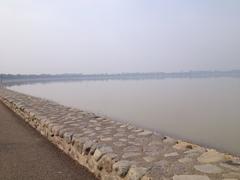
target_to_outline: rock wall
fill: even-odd
[[[86,167],[100,179],[109,180],[124,180],[122,179],[136,180],[140,179],[147,180],[206,180],[240,180],[240,158],[225,154],[212,149],[208,149],[197,145],[178,140],[156,133],[136,127],[132,125],[114,121],[108,118],[96,116],[95,114],[64,106],[51,101],[15,92],[4,88],[0,88],[0,100],[4,103],[44,136],[80,164]]]

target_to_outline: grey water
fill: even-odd
[[[184,79],[141,80],[118,80],[96,81],[62,82],[44,83],[11,86],[10,89],[32,95],[56,101],[61,104],[74,107],[99,114],[105,115],[119,121],[128,122],[136,125],[154,130],[202,145],[215,148],[219,150],[240,155],[240,78],[196,78],[190,79],[186,78]]]

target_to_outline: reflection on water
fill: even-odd
[[[12,86],[11,89],[36,96],[50,99],[65,105],[72,106],[82,109],[107,115],[117,120],[125,121],[152,129],[189,140],[197,143],[206,145],[230,152],[240,154],[240,144],[239,146],[240,133],[239,129],[240,125],[240,79],[228,78],[224,78],[210,79],[179,79],[124,81],[120,80],[100,81],[64,82],[60,82],[45,84],[39,84],[16,86]]]

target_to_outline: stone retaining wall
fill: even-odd
[[[133,126],[133,125],[116,122],[108,118],[96,116],[95,114],[64,106],[54,102],[47,100],[15,92],[4,88],[0,88],[0,100],[4,103],[44,136],[70,156],[80,164],[86,167],[100,179],[109,180],[124,180],[122,179],[136,180],[140,179],[147,180],[153,179],[162,180],[240,180],[240,158],[225,154],[212,149],[209,149],[193,144],[174,139],[169,137]]]

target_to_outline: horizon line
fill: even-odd
[[[165,74],[178,73],[188,73],[211,72],[223,72],[221,73],[232,72],[239,71],[240,73],[240,69],[232,69],[230,70],[197,70],[179,71],[173,71],[169,72],[159,71],[150,71],[148,72],[144,71],[140,72],[142,71],[136,72],[138,71],[132,72],[119,72],[109,73],[105,72],[99,73],[84,73],[76,72],[70,73],[72,72],[60,73],[27,73],[18,73],[14,74],[10,73],[0,73],[0,75],[37,75],[35,76],[44,75],[77,75],[112,75],[129,74],[146,74],[161,73]]]

